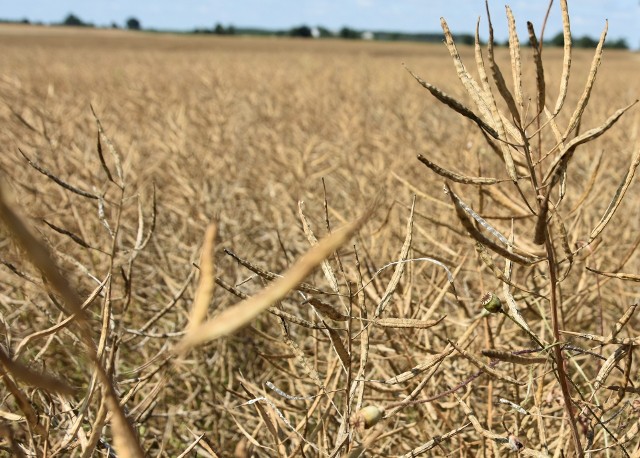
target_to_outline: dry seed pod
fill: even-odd
[[[485,310],[491,313],[498,313],[502,311],[502,303],[499,297],[492,293],[493,292],[489,292],[482,296],[481,300],[481,304]]]
[[[385,413],[384,409],[374,405],[363,407],[363,408],[351,417],[351,426],[360,431],[371,428],[379,422],[383,418]]]

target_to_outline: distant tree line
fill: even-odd
[[[579,48],[595,48],[598,44],[598,40],[586,35],[581,37],[572,37],[572,46]],[[623,38],[611,41],[605,41],[604,47],[614,49],[629,49],[628,42]],[[559,47],[564,47],[564,36],[562,32],[561,31],[549,40],[544,42],[547,45]]]
[[[442,42],[444,38],[442,33],[416,33],[381,31],[365,31],[344,27],[335,32],[323,27],[317,27],[313,28],[306,25],[301,25],[285,31],[276,31],[271,34],[279,36],[289,36],[307,38],[333,37],[345,39],[370,39],[384,41],[410,41],[430,43],[437,43]],[[595,48],[599,41],[589,36],[573,37],[573,45],[578,48]],[[475,45],[475,35],[468,33],[453,34],[456,43],[460,45]],[[627,41],[622,38],[617,40],[610,40],[605,42],[605,47],[615,49],[629,49]],[[557,46],[562,47],[564,43],[564,37],[562,31],[551,39],[544,42],[546,46]],[[508,41],[495,43],[499,46],[508,46]]]
[[[336,32],[322,26],[312,27],[305,24],[293,27],[287,30],[272,30],[253,28],[237,28],[231,24],[226,26],[217,22],[212,28],[197,28],[189,32],[199,34],[230,35],[287,36],[305,38],[325,38],[330,37],[346,39],[360,39],[390,41],[411,41],[431,43],[437,43],[443,40],[443,33],[414,33],[387,31],[368,31],[355,29],[344,26]],[[63,21],[54,25],[81,27],[96,27],[93,23],[84,21],[74,14],[69,13]],[[571,38],[573,45],[578,48],[595,48],[599,41],[589,36]],[[473,45],[475,41],[474,35],[463,33],[454,35],[455,42],[462,45]],[[564,43],[564,33],[560,32],[544,42],[545,46],[563,47]],[[605,42],[605,48],[622,49],[629,49],[627,41],[623,38]],[[123,27],[132,30],[142,30],[142,25],[139,19],[130,16],[124,23]],[[0,19],[0,23],[13,23],[32,24],[27,18],[20,20],[6,20]],[[121,28],[117,23],[111,22],[111,28]],[[508,45],[508,41],[503,43],[497,42],[496,45]]]
[[[411,41],[436,43],[442,41],[443,37],[442,33],[416,33],[385,31],[379,31],[359,30],[344,26],[335,32],[323,27],[310,27],[306,25],[302,25],[291,29],[287,31],[281,31],[274,33],[277,35],[286,35],[295,37],[312,38],[330,37],[354,40],[361,39],[387,41]],[[470,34],[454,34],[455,41],[460,44],[474,44],[474,36]]]
[[[226,35],[235,35],[236,31],[235,27],[233,25],[229,25],[226,27],[220,23],[216,23],[214,27],[210,29],[204,28],[196,28],[192,33],[201,34],[205,34]]]
[[[94,27],[94,24],[87,22],[85,22],[75,15],[70,13],[63,21],[60,25],[78,27]]]
[[[55,23],[51,25],[78,27],[86,27],[90,28],[97,27],[93,23],[84,21],[78,16],[70,12],[60,23]],[[140,20],[134,17],[130,17],[124,22],[124,27],[131,30],[141,30],[142,28]],[[112,22],[110,26],[112,28],[120,28],[119,24]],[[30,22],[26,19],[20,22],[28,24]]]
[[[36,23],[32,23],[29,19],[26,18],[22,19],[1,19],[0,17],[0,23],[9,24],[19,24],[32,25],[30,24],[39,25],[44,25],[40,22]]]

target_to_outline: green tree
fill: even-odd
[[[331,37],[334,35],[332,31],[327,28],[322,26],[319,26],[317,27],[320,34],[320,37]]]
[[[458,43],[466,45],[474,45],[475,43],[475,39],[474,35],[468,34],[458,34],[454,35],[454,40]]]
[[[235,28],[233,25],[229,25],[229,26],[225,28],[221,23],[216,23],[216,24],[213,30],[213,33],[220,35],[231,35],[235,34]]]
[[[134,17],[130,17],[126,22],[126,27],[130,30],[139,30],[141,29],[141,25],[140,21],[136,18]]]
[[[67,15],[67,16],[62,23],[62,25],[69,26],[85,26],[89,24],[84,23],[79,17],[71,13]]]
[[[306,25],[301,25],[303,26],[296,27],[291,29],[289,33],[290,36],[296,37],[311,38],[312,36],[312,31],[310,27]]]
[[[558,32],[554,37],[549,40],[549,44],[552,46],[556,46],[560,47],[564,46],[564,37],[563,32]]]
[[[361,34],[357,31],[348,27],[344,27],[340,30],[339,35],[341,38],[350,39],[357,39],[361,37]]]
[[[622,38],[620,38],[620,39],[606,43],[605,47],[613,49],[629,49],[628,43],[627,43],[626,39]]]
[[[574,41],[574,46],[578,47],[579,48],[593,48],[597,47],[598,43],[599,42],[591,37],[585,35],[581,37]]]

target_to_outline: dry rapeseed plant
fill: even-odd
[[[583,130],[593,117],[607,117],[586,104],[598,98],[593,90],[602,57],[603,33],[583,90],[574,99],[569,80],[581,61],[573,62],[567,2],[561,2],[565,42],[557,98],[552,98],[542,47],[529,23],[531,49],[520,46],[509,8],[511,87],[500,67],[502,51],[494,47],[490,19],[488,48],[457,49],[444,19],[445,44],[466,95],[413,76],[447,108],[424,111],[409,83],[396,76],[367,80],[350,58],[367,44],[345,43],[330,56],[350,53],[332,74],[303,53],[286,69],[264,49],[245,58],[244,40],[224,40],[240,57],[227,56],[226,64],[181,75],[170,87],[156,74],[175,72],[192,53],[175,53],[176,40],[161,55],[166,67],[150,53],[151,66],[117,66],[124,52],[109,54],[97,74],[111,76],[102,80],[87,72],[84,93],[115,86],[114,105],[101,114],[142,112],[133,133],[123,121],[122,133],[134,149],[141,141],[154,156],[120,154],[103,126],[118,124],[95,118],[90,136],[68,118],[73,99],[55,99],[69,76],[57,63],[50,68],[64,75],[48,87],[42,104],[10,76],[1,76],[0,89],[11,135],[0,132],[3,141],[16,141],[32,175],[2,156],[0,160],[19,203],[0,206],[5,231],[18,243],[3,242],[0,365],[3,387],[1,449],[16,456],[239,456],[401,456],[466,454],[543,456],[634,455],[638,450],[638,369],[633,360],[638,294],[623,286],[638,279],[632,258],[640,239],[611,223],[622,207],[640,158],[635,131],[612,143],[621,151],[614,157],[591,153],[589,145],[617,122],[626,108],[611,114],[599,127]],[[388,172],[409,137],[421,163],[445,180],[442,199],[433,196],[425,174]],[[325,187],[321,217],[313,209],[313,191],[295,201],[300,183],[314,183],[327,174]],[[468,151],[454,152],[457,112],[479,127],[465,136]],[[635,150],[621,180],[602,175],[602,163],[621,164],[630,144]],[[398,188],[389,211],[361,210],[365,206],[382,207],[387,199],[372,199],[382,184]],[[479,173],[442,166],[450,156],[464,165],[475,151]],[[390,53],[387,47],[374,43],[363,66]],[[190,46],[204,46],[200,59],[210,62],[210,43],[192,39]],[[525,53],[529,53],[534,83],[527,85]],[[475,76],[462,63],[466,53],[477,63]],[[370,101],[375,90],[387,95],[383,105]],[[418,59],[426,50],[419,45],[406,58]],[[285,117],[286,104],[293,103],[297,117]],[[604,210],[594,195],[611,195]],[[269,173],[283,181],[279,187],[268,181]],[[30,215],[28,224],[17,213]]]
[[[444,18],[442,22],[447,47],[453,59],[458,76],[479,114],[410,71],[417,81],[441,102],[478,125],[491,149],[501,154],[508,176],[512,183],[512,192],[530,212],[530,222],[513,231],[510,241],[466,204],[450,187],[448,181],[478,187],[480,194],[483,187],[495,185],[500,180],[484,177],[466,177],[438,165],[419,155],[419,159],[434,172],[446,179],[445,192],[450,197],[460,221],[468,233],[482,249],[486,248],[504,261],[504,275],[495,266],[495,261],[487,257],[480,257],[497,275],[511,313],[519,315],[512,293],[512,264],[519,264],[538,271],[546,283],[538,285],[538,293],[542,293],[542,314],[550,317],[551,337],[535,336],[525,321],[513,320],[530,335],[540,351],[549,355],[552,373],[561,389],[565,413],[573,440],[573,454],[581,456],[594,450],[595,429],[601,428],[607,438],[628,457],[626,447],[605,424],[603,417],[609,414],[607,403],[591,405],[603,384],[599,374],[594,385],[583,386],[569,370],[567,348],[561,335],[561,327],[571,327],[571,322],[562,322],[563,296],[563,283],[569,276],[576,255],[598,241],[624,197],[640,161],[640,148],[635,152],[627,174],[615,193],[606,211],[590,232],[588,240],[575,250],[571,250],[562,212],[567,205],[567,178],[572,160],[578,148],[606,133],[637,100],[615,112],[599,126],[581,133],[579,128],[595,82],[602,55],[607,26],[602,33],[583,92],[565,127],[561,127],[559,119],[565,105],[568,83],[571,73],[571,36],[567,0],[561,2],[564,30],[564,62],[557,101],[551,108],[547,104],[547,90],[542,59],[542,45],[538,42],[533,25],[528,23],[529,37],[535,69],[536,89],[534,107],[525,106],[522,78],[521,49],[512,12],[508,6],[509,42],[513,88],[508,87],[494,55],[493,30],[489,16],[489,38],[486,62],[482,52],[476,27],[475,59],[480,83],[466,70]],[[482,306],[491,313],[502,312],[501,301],[494,293],[487,293],[481,300]],[[621,344],[606,364],[605,378],[611,374],[612,367],[627,356],[627,349]],[[592,272],[625,280],[636,280],[636,276],[616,273],[610,274],[586,267]],[[496,89],[507,109],[501,111],[492,88]],[[589,423],[586,434],[580,430],[579,422]],[[533,244],[514,243],[516,237],[523,241],[529,238]],[[572,211],[582,211],[583,200]],[[520,288],[526,302],[527,290]],[[543,251],[536,250],[536,246],[543,246]]]

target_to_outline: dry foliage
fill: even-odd
[[[572,51],[540,48],[534,26],[528,26],[533,51],[513,34],[515,19],[509,8],[510,50],[484,46],[457,49],[444,20],[445,45],[174,36],[0,25],[0,143],[2,244],[0,274],[1,451],[17,456],[413,456],[421,454],[505,456],[510,450],[526,456],[639,456],[638,366],[632,358],[640,341],[637,313],[640,229],[635,172],[640,161],[639,114],[632,106],[639,93],[640,58],[630,52]],[[567,39],[570,34],[566,2],[560,2]],[[402,68],[403,61],[420,84]]]

